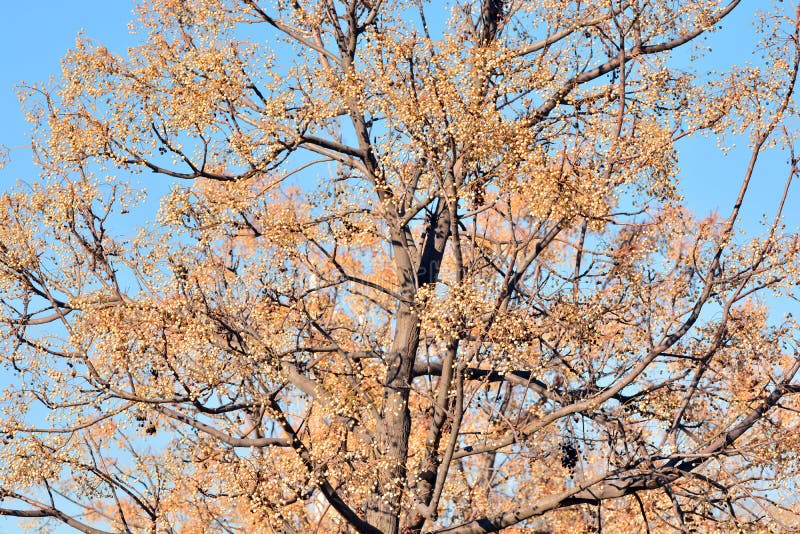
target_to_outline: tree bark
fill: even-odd
[[[381,461],[376,483],[367,509],[367,521],[386,534],[397,534],[399,529],[400,504],[406,479],[406,462],[411,424],[410,412],[408,408],[409,384],[419,341],[419,324],[417,316],[406,305],[402,305],[397,315],[394,341],[387,371],[386,383],[384,389],[381,426],[378,431],[378,444]]]
[[[406,273],[400,273],[403,289],[402,293],[409,301],[399,303],[395,321],[394,338],[387,367],[380,424],[377,433],[378,453],[381,459],[375,485],[367,505],[367,522],[388,534],[399,533],[400,505],[406,485],[406,468],[411,421],[408,405],[410,387],[419,341],[419,318],[413,310],[412,305],[417,288],[435,282],[438,278],[441,262],[450,232],[450,217],[446,201],[440,197],[436,208],[428,222],[420,259],[417,266],[414,280],[409,280]]]

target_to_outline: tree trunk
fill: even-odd
[[[419,342],[419,318],[410,307],[417,287],[436,282],[450,230],[450,217],[446,202],[441,197],[429,222],[419,263],[416,269],[415,280],[410,280],[409,273],[399,273],[404,287],[403,295],[408,300],[399,304],[396,318],[394,338],[389,358],[381,412],[381,420],[378,430],[378,453],[381,459],[375,485],[367,503],[367,522],[388,534],[397,534],[399,530],[400,506],[406,483],[406,465],[411,424],[411,419],[408,404],[411,378]]]
[[[386,534],[397,534],[399,527],[400,505],[406,479],[406,462],[411,425],[408,404],[411,375],[419,341],[419,328],[417,316],[406,305],[401,305],[397,318],[394,341],[384,389],[381,426],[378,430],[378,444],[381,461],[377,475],[377,480],[368,504],[367,521]]]

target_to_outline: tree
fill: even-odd
[[[740,1],[459,1],[447,6],[417,1],[142,0],[137,6],[139,44],[124,57],[83,38],[67,53],[58,85],[26,89],[40,178],[4,193],[0,213],[0,293],[8,386],[2,396],[0,514],[62,522],[82,532],[397,532],[592,531],[637,532],[791,528],[797,521],[799,367],[797,322],[776,312],[796,300],[798,237],[784,227],[782,214],[797,168],[794,88],[800,57],[797,16],[780,9],[760,17],[762,63],[700,73],[703,36],[718,29]],[[676,146],[702,135],[735,140],[751,152],[739,174],[739,194],[728,213],[697,218],[683,204]],[[788,159],[784,189],[760,232],[740,231],[741,211],[766,151]],[[152,222],[135,225],[151,204],[130,176],[172,185]]]

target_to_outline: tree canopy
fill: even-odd
[[[703,69],[703,37],[720,30],[741,0],[461,0],[443,3],[420,0],[139,0],[136,7],[137,44],[122,55],[84,37],[67,53],[57,82],[24,88],[39,176],[5,192],[0,199],[0,330],[6,386],[0,397],[0,515],[30,518],[34,526],[62,523],[83,532],[339,532],[386,533],[765,531],[798,525],[800,329],[788,310],[798,299],[798,235],[784,225],[782,213],[798,170],[795,85],[800,57],[798,14],[781,5],[756,17],[760,56],[721,71]],[[678,148],[704,135],[750,155],[727,180],[736,200],[720,214],[692,214],[681,195]],[[784,194],[766,207],[763,226],[742,231],[740,212],[761,178],[759,160],[767,151],[784,162]],[[172,184],[168,195],[152,200],[135,180]],[[708,175],[718,172],[709,153]]]

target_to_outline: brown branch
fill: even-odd
[[[0,508],[0,515],[4,516],[25,517],[51,517],[77,530],[86,534],[112,534],[108,531],[102,530],[92,527],[53,507],[29,498],[17,493],[0,489],[0,498],[9,498],[16,499],[34,507],[34,510],[20,510]]]
[[[290,440],[286,438],[238,438],[230,435],[216,428],[201,422],[185,414],[162,405],[154,404],[153,409],[170,418],[188,425],[209,435],[225,443],[234,447],[255,447],[259,448],[268,447],[286,447],[290,446]]]
[[[679,479],[714,458],[727,452],[735,442],[763,417],[769,409],[776,405],[783,396],[791,391],[789,384],[800,368],[800,358],[797,358],[785,375],[784,380],[755,408],[750,412],[735,426],[698,452],[690,455],[690,459],[675,458],[669,461],[663,466],[646,473],[642,473],[634,469],[622,474],[606,474],[565,492],[543,498],[531,504],[522,505],[497,516],[482,518],[449,528],[438,530],[433,534],[479,534],[497,531],[556,509],[572,506],[577,504],[596,503],[633,494],[640,491],[660,488]],[[604,486],[595,489],[601,482]]]
[[[689,42],[706,32],[708,28],[717,23],[726,16],[739,4],[741,0],[733,0],[713,17],[709,23],[708,27],[697,28],[680,36],[666,42],[653,45],[637,45],[600,65],[572,77],[563,84],[561,88],[534,112],[531,118],[532,125],[538,123],[548,116],[576,87],[598,78],[620,67],[620,65],[638,57],[672,50]]]

